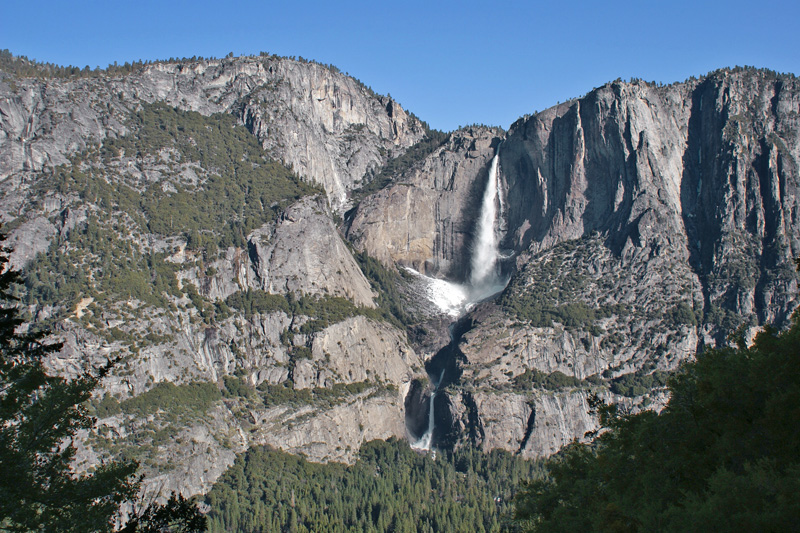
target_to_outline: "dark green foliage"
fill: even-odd
[[[741,325],[746,324],[755,325],[755,316],[752,317],[750,323],[746,322],[742,316],[731,310],[714,305],[711,305],[708,312],[705,316],[705,323],[718,326],[722,331],[733,332],[737,330]]]
[[[135,514],[121,530],[121,533],[193,533],[206,531],[207,519],[198,509],[194,503],[180,495],[173,492],[168,501],[164,504],[152,503],[140,512]]]
[[[753,346],[707,350],[694,362],[685,363],[669,383],[671,398],[662,413],[620,414],[615,407],[596,404],[602,425],[608,429],[590,445],[573,443],[549,463],[550,477],[526,485],[516,501],[516,514],[521,523],[533,531],[796,531],[800,512],[800,395],[800,314],[796,313],[789,330],[779,334],[769,328],[756,337]]]
[[[14,285],[22,282],[18,274],[4,269],[7,259],[4,254],[0,258],[0,285],[4,304],[0,310],[0,417],[0,512],[0,527],[6,531],[111,531],[116,512],[122,503],[135,497],[140,482],[133,475],[137,467],[136,462],[108,461],[90,474],[74,474],[72,464],[76,450],[72,440],[78,431],[92,428],[95,420],[87,414],[87,403],[100,378],[111,368],[111,363],[95,373],[85,373],[70,381],[47,374],[42,365],[43,358],[59,349],[60,345],[43,343],[49,332],[44,330],[22,334],[15,331],[22,322],[7,291]],[[107,411],[114,411],[113,400],[106,396],[98,404]]]
[[[528,320],[534,327],[552,327],[554,322],[569,328],[577,328],[584,327],[588,329],[594,334],[598,335],[602,334],[602,329],[594,326],[595,320],[625,313],[626,309],[625,304],[620,304],[590,308],[585,302],[579,301],[570,302],[560,305],[552,303],[556,300],[545,295],[540,297],[530,294],[521,299],[513,290],[506,290],[501,298],[501,303],[507,311],[522,319]]]
[[[324,329],[331,325],[360,314],[378,319],[380,315],[378,311],[370,308],[358,307],[345,298],[328,296],[320,298],[304,296],[292,302],[293,314],[309,316],[314,318],[301,326],[299,331],[303,334],[310,334]]]
[[[596,237],[586,237],[581,239],[559,243],[536,263],[532,262],[523,275],[515,276],[501,296],[500,302],[506,312],[527,321],[534,327],[550,327],[557,323],[568,328],[585,328],[596,336],[601,336],[604,330],[594,324],[596,320],[616,315],[622,315],[630,312],[625,304],[607,304],[591,307],[581,298],[586,298],[593,280],[587,275],[589,259],[603,245]]]
[[[194,112],[186,112],[161,104],[147,104],[134,113],[129,123],[132,133],[124,137],[107,139],[101,147],[91,148],[75,158],[70,166],[63,166],[37,180],[32,187],[34,193],[43,197],[55,190],[66,195],[77,193],[82,203],[97,206],[89,211],[88,220],[72,229],[65,241],[57,239],[46,254],[39,254],[26,270],[28,291],[26,303],[42,306],[55,304],[68,312],[80,298],[88,296],[109,301],[132,298],[156,307],[168,308],[172,300],[187,294],[206,322],[225,309],[216,309],[189,284],[179,291],[175,274],[178,266],[164,260],[167,254],[155,253],[142,244],[149,233],[185,238],[190,256],[201,262],[213,259],[220,250],[232,246],[244,247],[247,233],[276,217],[291,202],[304,195],[319,193],[318,189],[302,182],[285,167],[266,158],[254,137],[230,115],[222,114],[206,117]],[[138,165],[157,166],[164,179],[157,181],[143,181],[116,170],[134,163]],[[180,173],[188,165],[197,176],[197,180],[185,180]]]
[[[100,300],[106,300],[134,298],[151,305],[164,307],[168,305],[167,296],[181,296],[175,275],[176,266],[163,260],[163,254],[145,254],[136,242],[119,238],[119,228],[108,219],[91,216],[84,225],[71,231],[63,253],[40,253],[26,269],[26,303],[44,305],[64,305],[70,310],[81,297],[91,295]]]
[[[641,396],[651,391],[652,389],[666,386],[670,375],[669,373],[661,371],[657,371],[647,374],[642,371],[633,373],[625,374],[610,381],[610,388],[613,393],[629,397]]]
[[[3,531],[41,531],[66,532],[113,531],[119,508],[125,502],[135,503],[142,478],[134,476],[138,463],[130,460],[106,460],[91,472],[78,474],[72,470],[76,451],[74,440],[81,429],[93,431],[95,419],[88,413],[93,408],[101,417],[120,413],[120,403],[107,394],[100,400],[91,400],[93,390],[112,367],[114,361],[94,372],[86,372],[71,380],[47,375],[42,360],[60,349],[60,344],[46,344],[50,331],[30,329],[25,334],[17,331],[22,322],[15,305],[17,299],[9,294],[23,282],[17,273],[6,269],[7,259],[4,248],[0,254],[0,394],[0,526]],[[148,508],[151,515],[175,526],[172,531],[198,531],[203,529],[199,511],[181,498],[164,506],[153,502]],[[134,521],[126,525],[125,531],[153,531]]]
[[[264,314],[274,312],[281,311],[291,316],[306,316],[312,319],[306,322],[297,330],[303,334],[310,334],[324,329],[332,325],[354,316],[362,315],[375,320],[385,320],[391,317],[379,309],[357,306],[344,297],[324,296],[320,297],[305,295],[295,299],[291,293],[288,298],[282,295],[270,294],[258,289],[237,292],[227,298],[225,304],[244,312],[247,319],[256,313]]]
[[[109,417],[121,413],[120,403],[116,398],[108,393],[105,393],[101,400],[93,399],[90,403],[89,407],[92,415],[100,419]]]
[[[580,387],[589,385],[589,383],[573,376],[568,376],[558,370],[548,374],[535,369],[527,369],[524,373],[517,376],[513,379],[514,390],[528,391],[534,388],[542,388],[550,390],[556,390]]]
[[[233,294],[227,298],[225,304],[242,312],[248,320],[255,314],[266,314],[281,311],[289,315],[292,311],[289,303],[283,295],[275,294],[270,294],[262,290],[256,289],[252,289],[245,291],[240,291]]]
[[[357,463],[350,467],[336,463],[322,464],[310,463],[299,457],[268,448],[254,448],[238,458],[234,465],[221,477],[205,498],[211,509],[209,515],[209,531],[245,531],[258,532],[279,531],[316,532],[337,531],[353,532],[372,531],[421,532],[444,531],[500,531],[518,480],[539,474],[538,463],[522,460],[506,452],[494,451],[488,455],[470,448],[454,454],[440,452],[435,459],[412,452],[407,443],[392,439],[388,442],[374,441],[362,445]]]
[[[320,193],[319,189],[302,182],[284,166],[267,158],[257,141],[232,115],[220,114],[205,117],[196,112],[184,111],[159,103],[144,106],[132,116],[132,126],[137,134],[106,140],[101,151],[107,164],[116,157],[157,157],[162,149],[177,150],[177,160],[169,163],[177,174],[180,162],[198,164],[206,173],[200,184],[172,180],[175,191],[165,192],[161,182],[148,186],[137,200],[134,212],[144,212],[149,231],[165,235],[185,234],[191,250],[211,245],[217,247],[244,246],[244,238],[250,231],[275,218],[292,201],[306,195]],[[117,194],[109,202],[120,202],[120,210],[131,212],[122,205]],[[117,184],[120,193],[126,186]]]
[[[131,415],[138,419],[143,419],[156,413],[166,414],[167,420],[176,421],[182,416],[201,416],[218,400],[222,397],[219,389],[214,383],[200,382],[179,385],[166,381],[158,383],[151,389],[139,395],[126,400],[120,403],[121,410],[126,414]]]
[[[673,325],[689,325],[696,326],[698,322],[693,308],[687,303],[682,301],[675,305],[669,312],[669,317]]]
[[[224,376],[223,379],[224,389],[222,393],[225,398],[234,398],[238,397],[247,398],[251,398],[255,396],[255,391],[254,387],[241,378],[233,376]]]
[[[387,388],[367,381],[344,384],[339,382],[328,387],[320,387],[300,389],[295,389],[292,381],[286,381],[280,384],[261,383],[257,388],[265,407],[270,407],[287,404],[295,406],[310,405],[328,408],[351,396],[361,393],[372,387],[376,393],[386,392]]]
[[[222,394],[216,384],[200,382],[177,385],[170,382],[160,382],[151,389],[137,396],[119,402],[115,410],[121,412],[123,421],[127,423],[128,439],[119,439],[112,433],[99,434],[93,437],[92,442],[96,450],[102,450],[113,456],[119,456],[164,469],[164,465],[159,463],[159,456],[161,449],[176,438],[187,427],[205,418],[208,412],[222,398]]]
[[[397,288],[403,281],[401,275],[395,271],[387,269],[380,261],[371,257],[365,252],[357,252],[353,254],[358,263],[361,270],[370,282],[373,289],[378,293],[377,304],[384,312],[389,321],[402,329],[404,325],[409,325],[413,319],[405,311],[402,298]]]

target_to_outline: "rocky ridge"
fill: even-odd
[[[27,78],[0,80],[0,181],[16,173],[36,172],[68,162],[69,156],[109,137],[123,136],[130,133],[126,117],[142,103],[162,102],[180,109],[195,111],[206,116],[216,113],[236,113],[258,138],[269,155],[290,167],[301,176],[322,185],[335,209],[343,209],[349,191],[360,183],[366,172],[382,166],[391,154],[398,155],[425,135],[424,126],[390,98],[377,95],[354,79],[331,67],[267,55],[259,57],[199,60],[149,64],[130,74],[122,76],[40,80]]]
[[[527,457],[541,457],[597,428],[585,402],[591,393],[634,410],[663,404],[660,377],[704,346],[722,343],[731,330],[784,320],[797,305],[797,277],[790,260],[800,254],[797,223],[800,92],[794,77],[753,70],[727,70],[671,86],[615,82],[514,124],[509,131],[476,126],[455,132],[441,145],[391,178],[387,186],[361,199],[339,228],[335,222],[349,205],[349,194],[426,135],[423,125],[393,102],[327,66],[266,56],[156,63],[124,75],[42,80],[0,74],[0,217],[10,230],[15,266],[26,266],[34,298],[26,302],[31,318],[50,325],[67,343],[50,367],[66,375],[118,353],[124,357],[93,405],[100,419],[99,436],[81,450],[86,467],[109,453],[153,452],[164,460],[144,463],[152,480],[187,494],[205,491],[237,453],[254,444],[269,444],[320,461],[351,460],[364,440],[420,434],[430,395],[425,373],[445,376],[436,400],[435,445],[504,448]],[[499,152],[503,212],[496,229],[504,251],[503,272],[514,275],[504,293],[471,309],[449,332],[449,320],[435,315],[418,289],[395,271],[397,266],[462,283],[469,279],[469,253],[490,163]],[[229,160],[197,152],[198,133],[225,123],[222,143],[245,143],[242,130],[258,142]],[[389,286],[418,318],[406,331],[386,307]],[[208,402],[175,411],[162,399],[201,389]],[[267,153],[325,191],[304,189],[263,158]],[[281,193],[252,190],[279,177],[287,183]],[[233,198],[215,220],[216,198]],[[146,147],[129,142],[145,138],[159,141]],[[167,429],[176,436],[168,442],[160,440]],[[201,210],[206,218],[181,217]],[[70,290],[69,276],[82,281]]]
[[[498,228],[504,250],[514,250],[514,276],[495,306],[482,306],[468,315],[470,325],[447,352],[457,364],[450,393],[436,397],[442,404],[440,443],[469,440],[537,457],[583,434],[590,425],[581,393],[533,394],[518,382],[529,371],[584,380],[578,389],[591,390],[595,383],[631,382],[656,372],[671,370],[705,346],[724,343],[728,334],[743,324],[748,339],[761,324],[785,321],[796,305],[797,278],[792,259],[800,253],[798,225],[798,84],[795,77],[737,68],[667,87],[638,81],[609,83],[582,97],[516,122],[498,148],[507,215]],[[354,229],[379,227],[392,217],[374,209],[403,184],[379,193],[355,218]],[[562,433],[540,434],[526,420],[547,417],[548,405],[560,407]],[[478,190],[486,175],[478,172],[464,178],[464,188]],[[521,444],[526,433],[556,443],[555,447],[530,438]],[[352,229],[355,242],[378,249]],[[422,182],[404,196],[413,197],[427,186]],[[415,168],[426,168],[439,161],[432,157]],[[509,420],[495,416],[499,412],[518,413]],[[447,189],[441,195],[459,197]],[[401,264],[410,258],[395,256]]]

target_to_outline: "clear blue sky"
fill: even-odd
[[[800,3],[796,0],[665,1],[507,2],[448,1],[362,2],[345,1],[168,1],[2,0],[0,10],[0,48],[44,62],[92,67],[143,59],[201,56],[248,55],[263,52],[299,56],[336,65],[381,93],[388,93],[434,128],[448,130],[474,122],[507,127],[518,117],[580,95],[612,79],[635,77],[669,83],[726,66],[751,65],[800,74]]]

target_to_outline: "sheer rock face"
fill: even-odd
[[[699,285],[705,311],[718,306],[744,316],[756,315],[758,323],[785,320],[793,306],[792,295],[796,293],[796,277],[786,267],[800,252],[797,214],[800,204],[798,176],[800,88],[797,78],[749,70],[737,72],[718,72],[700,81],[659,87],[641,82],[605,85],[583,97],[514,124],[501,151],[501,163],[509,188],[509,246],[535,254],[563,241],[583,237],[596,232],[606,237],[606,245],[620,260],[622,269],[663,262],[692,269],[674,276]]]
[[[588,393],[581,391],[545,394],[532,397],[524,394],[504,393],[476,393],[474,399],[475,406],[481,414],[479,432],[483,445],[488,449],[504,449],[515,452],[527,457],[546,457],[556,452],[562,447],[577,438],[582,441],[585,433],[596,429],[596,420],[588,412],[589,407],[586,401]]]
[[[314,413],[307,408],[291,409],[279,408],[268,412],[258,420],[258,428],[254,433],[254,441],[272,445],[291,453],[302,454],[310,460],[320,462],[332,461],[351,462],[355,461],[360,445],[374,439],[404,438],[406,434],[403,416],[403,397],[398,393],[374,396],[365,393],[322,412]]]
[[[421,123],[390,98],[376,95],[353,78],[322,65],[266,56],[262,57],[215,60],[193,60],[177,63],[155,63],[127,76],[39,81],[31,79],[8,80],[0,76],[0,182],[15,173],[34,172],[66,163],[68,156],[104,139],[127,134],[126,117],[141,102],[161,102],[205,115],[235,112],[257,137],[269,154],[295,170],[299,175],[324,187],[335,210],[344,208],[348,191],[358,185],[366,173],[383,165],[391,154],[398,155],[423,137],[425,132]]]
[[[395,179],[393,184],[365,199],[358,207],[348,231],[348,236],[359,248],[388,265],[399,264],[429,275],[454,279],[465,279],[469,262],[469,250],[483,191],[491,162],[500,140],[501,130],[475,127],[454,132],[446,143],[420,162]]]
[[[593,427],[584,403],[573,394],[526,391],[487,393],[515,388],[514,379],[529,369],[584,379],[591,376],[611,379],[628,374],[670,370],[705,346],[725,343],[727,335],[740,324],[748,327],[747,336],[767,322],[783,323],[797,305],[798,278],[791,258],[800,256],[800,177],[797,163],[800,152],[800,85],[795,77],[749,70],[716,73],[704,79],[663,87],[641,82],[608,84],[582,97],[514,123],[500,149],[500,166],[507,193],[507,230],[502,247],[515,250],[517,271],[498,306],[481,306],[471,313],[472,328],[460,338],[460,386],[471,392],[451,395],[453,434],[533,456],[545,455]],[[519,445],[527,412],[548,419],[548,430],[535,426],[523,447]],[[550,315],[535,315],[535,309],[553,311]],[[502,412],[510,413],[506,423],[499,420]]]
[[[398,155],[423,137],[425,132],[418,120],[410,116],[392,98],[373,95],[355,80],[318,65],[282,61],[269,68],[269,75],[262,85],[251,92],[245,102],[241,118],[259,139],[267,152],[276,156],[301,176],[308,177],[323,185],[333,206],[338,209],[345,205],[348,191],[357,186],[368,171],[375,171],[387,161],[386,153]]]
[[[341,238],[324,203],[312,198],[306,198],[286,210],[279,221],[256,230],[248,238],[250,268],[248,286],[261,289],[269,293],[288,294],[292,293],[319,296],[327,294],[346,298],[359,306],[374,307],[371,286]]]
[[[394,328],[378,323],[363,316],[359,316],[334,324],[313,338],[311,358],[299,361],[294,369],[293,378],[296,387],[304,388],[319,387],[328,387],[335,383],[350,383],[374,380],[406,387],[422,367],[422,362],[410,348]]]
[[[295,342],[311,346],[311,358],[298,360],[291,371],[295,389],[328,388],[338,384],[370,383],[364,391],[353,395],[347,394],[326,404],[313,401],[308,405],[274,407],[266,409],[251,409],[252,424],[250,444],[269,444],[294,453],[304,453],[311,461],[353,461],[362,443],[374,439],[402,438],[406,436],[404,409],[404,399],[409,390],[411,381],[423,372],[422,361],[406,343],[397,329],[392,326],[359,316],[332,325],[306,339],[296,335]],[[252,367],[263,369],[263,363]]]

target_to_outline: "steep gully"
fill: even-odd
[[[421,451],[431,451],[437,442],[435,420],[436,396],[440,388],[456,381],[459,373],[457,362],[460,354],[458,343],[461,336],[469,327],[463,316],[479,302],[497,294],[505,288],[509,278],[502,275],[500,267],[502,260],[509,258],[499,252],[499,235],[502,230],[502,223],[505,208],[499,170],[499,146],[490,167],[481,205],[480,215],[477,221],[470,259],[470,274],[467,283],[463,284],[428,278],[428,298],[444,312],[456,319],[449,328],[451,342],[425,363],[432,389],[427,400],[419,388],[411,390],[406,401],[406,423],[412,448]],[[424,425],[410,413],[415,403],[419,405],[427,402],[427,421]]]

